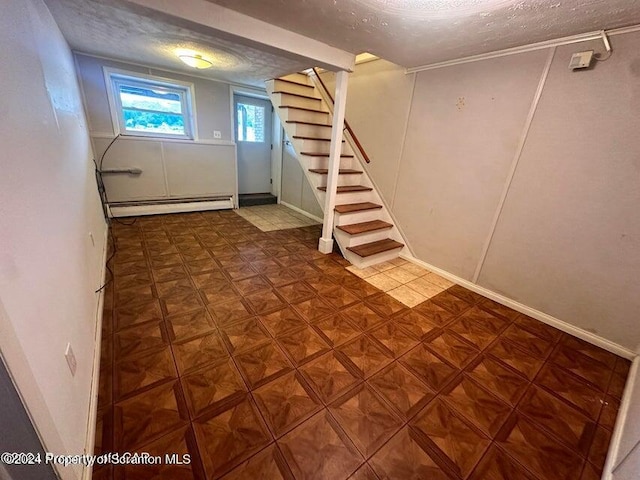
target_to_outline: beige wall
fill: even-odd
[[[0,350],[45,444],[45,450],[71,454],[83,453],[87,436],[99,295],[95,293],[102,280],[105,227],[95,182],[90,142],[71,52],[42,0],[9,0],[3,2],[0,18],[0,58],[3,66],[0,108],[4,121],[0,129],[0,141],[3,151],[0,164]],[[77,362],[77,373],[72,376],[63,357],[68,341],[72,345]],[[61,469],[62,478],[78,478],[81,467]],[[89,232],[93,234],[95,245],[90,241]]]
[[[117,140],[105,157],[103,168],[134,167],[142,169],[142,175],[104,175],[109,202],[118,202],[172,198],[205,197],[219,195],[232,195],[236,193],[236,154],[233,140],[229,84],[167,72],[125,63],[77,54],[75,56],[84,96],[94,149],[98,160],[114,136],[114,132],[104,73],[104,67],[166,78],[179,81],[193,83],[196,124],[196,141],[176,141],[142,137],[128,137]],[[214,130],[221,131],[221,139],[214,139]]]
[[[323,211],[304,172],[292,146],[284,146],[282,154],[282,166],[281,201],[319,218],[323,218]]]
[[[402,69],[381,61],[359,65],[351,78],[346,115],[370,156],[382,166],[369,168],[418,259],[630,349],[636,349],[640,343],[637,313],[640,309],[640,288],[636,277],[640,267],[640,165],[640,79],[640,32],[610,37],[615,54],[589,71],[572,72],[567,69],[571,53],[588,49],[602,50],[601,42],[587,42],[557,48],[545,82],[541,83],[551,49],[404,75]],[[385,96],[393,84],[398,88],[394,95]],[[542,86],[540,101],[535,102],[538,85]],[[409,123],[398,132],[404,114]],[[527,133],[528,115],[535,111]],[[410,85],[415,75],[415,87],[412,95]],[[525,139],[520,156],[518,145]]]

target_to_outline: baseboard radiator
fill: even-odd
[[[228,209],[232,209],[236,207],[236,199],[233,194],[206,197],[188,198],[168,198],[153,200],[118,202],[110,202],[108,205],[109,216],[113,218],[147,215],[193,212],[212,210]]]

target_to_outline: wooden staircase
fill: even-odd
[[[357,147],[352,148],[351,142],[343,140],[338,181],[333,235],[343,254],[353,265],[363,268],[396,258],[405,247],[401,234],[394,224],[390,214],[366,171],[361,155],[356,154]],[[312,187],[320,205],[324,211],[326,198],[332,118],[329,107],[323,98],[318,87],[307,74],[297,73],[267,82],[267,91],[296,153],[306,177]]]

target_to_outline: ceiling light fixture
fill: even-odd
[[[202,55],[193,53],[182,53],[177,56],[186,64],[191,67],[198,69],[205,69],[210,68],[214,65],[212,62],[202,57]]]

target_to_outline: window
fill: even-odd
[[[109,73],[111,81],[114,107],[120,133],[127,134],[171,138],[193,139],[191,96],[191,89],[189,85],[180,83],[173,84],[162,81],[114,73]]]
[[[264,107],[249,104],[237,103],[237,133],[237,141],[254,142],[265,142],[265,128],[264,119],[265,111]]]

